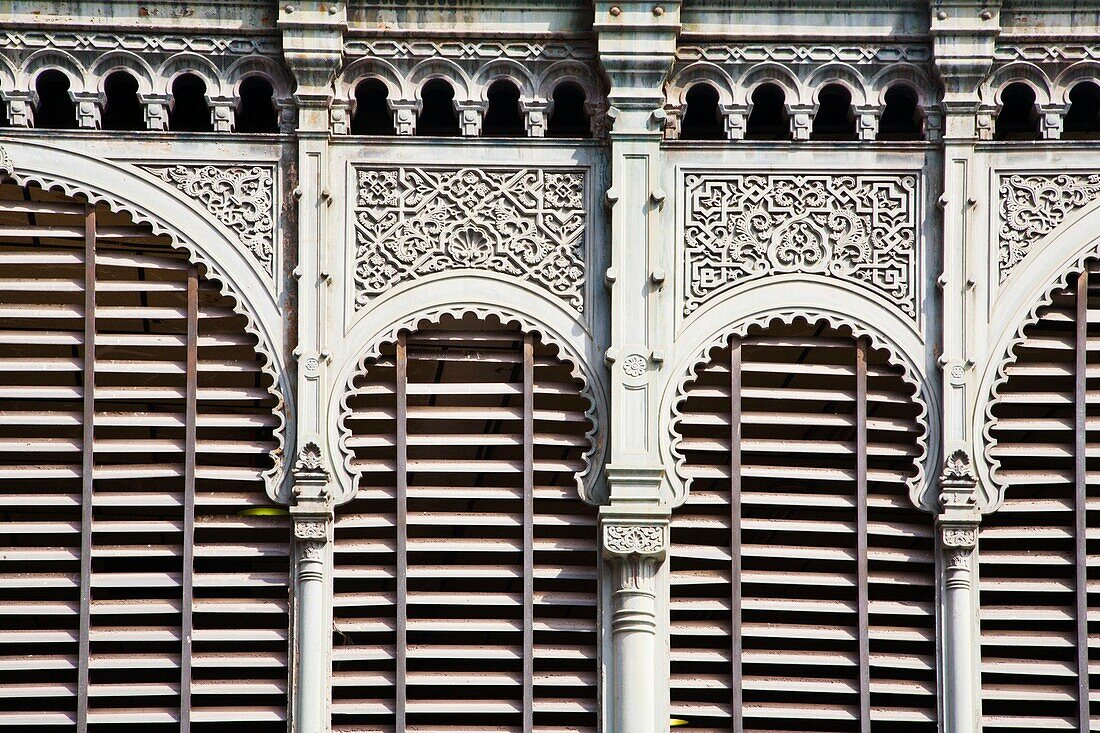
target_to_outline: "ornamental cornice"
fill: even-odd
[[[715,63],[743,63],[752,64],[766,62],[786,64],[819,64],[837,62],[858,65],[872,64],[877,65],[905,62],[912,63],[925,63],[933,57],[930,44],[879,45],[873,44],[758,44],[697,43],[680,45],[676,52],[676,61],[681,62],[708,61]]]
[[[189,52],[203,55],[245,56],[254,54],[275,56],[281,53],[281,40],[277,34],[247,36],[180,33],[132,33],[101,31],[60,30],[8,30],[0,32],[0,50],[23,50],[58,49],[72,52],[125,50],[138,53],[151,53],[170,54]]]
[[[509,59],[517,61],[551,61],[566,60],[593,61],[597,56],[595,44],[582,41],[570,42],[480,39],[476,40],[456,39],[452,40],[371,38],[350,38],[345,42],[344,51],[348,57],[369,57],[391,59],[412,59],[445,58],[455,60],[478,60]]]

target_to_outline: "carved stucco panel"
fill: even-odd
[[[197,202],[220,222],[236,234],[241,244],[261,266],[268,277],[273,277],[275,264],[275,246],[274,167],[270,165],[214,165],[179,164],[175,165],[146,165],[142,168],[151,173]]]
[[[576,311],[583,313],[586,246],[585,175],[584,171],[540,168],[404,167],[361,166],[355,169],[356,190],[354,217],[354,277],[356,309],[396,286],[440,272],[467,269],[492,271],[537,284]]]
[[[684,315],[690,315],[712,296],[755,279],[795,271],[843,279],[875,292],[916,322],[918,294],[918,242],[917,176],[912,174],[848,174],[786,173],[782,174],[699,172],[685,176],[684,274],[685,286]]]
[[[1100,195],[1100,174],[1030,174],[1014,173],[1001,176],[999,185],[1000,207],[998,254],[999,282],[1003,283],[1030,252],[1033,245],[1060,225],[1068,216],[1087,205]]]

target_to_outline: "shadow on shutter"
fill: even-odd
[[[248,516],[249,509],[267,505],[262,475],[274,447],[275,405],[243,320],[182,254],[129,218],[39,189],[0,185],[0,534],[0,726],[29,731],[74,727],[121,731],[286,731],[289,523],[281,516]]]
[[[588,447],[587,401],[567,365],[535,338],[498,323],[468,317],[425,327],[390,344],[354,383],[346,426],[360,479],[356,499],[338,510],[335,528],[335,631],[333,663],[333,724],[336,731],[449,731],[496,730],[596,732],[597,665],[596,588],[597,562],[595,510],[578,499],[574,477]]]
[[[987,731],[1088,730],[1090,688],[1088,671],[1091,647],[1097,645],[1087,626],[1099,604],[1089,602],[1088,569],[1098,561],[1088,553],[1087,540],[1095,536],[1097,521],[1087,510],[1096,508],[1096,482],[1094,449],[1087,441],[1097,425],[1085,406],[1095,400],[1100,275],[1094,262],[1085,275],[1070,278],[1071,286],[1055,295],[1050,306],[1042,309],[1037,322],[1024,330],[1025,340],[1015,349],[1016,361],[1007,367],[992,416],[990,457],[1001,463],[993,478],[1006,490],[1002,508],[984,518],[979,534],[983,723]]]
[[[714,352],[687,389],[680,423],[685,469],[693,484],[686,504],[673,516],[671,557],[672,715],[688,720],[692,731],[866,731],[883,725],[896,732],[936,731],[933,538],[930,517],[911,507],[906,481],[915,474],[920,428],[911,389],[885,355],[847,333],[799,321],[794,325],[755,329]]]

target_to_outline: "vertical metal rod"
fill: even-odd
[[[523,380],[522,413],[523,445],[523,635],[522,643],[523,653],[523,716],[522,729],[524,733],[530,733],[534,730],[533,717],[534,683],[534,644],[533,635],[534,613],[534,409],[533,401],[534,385],[534,348],[532,335],[528,334],[524,337],[523,352]]]
[[[185,426],[184,449],[182,592],[181,615],[180,702],[180,733],[187,733],[190,729],[191,715],[193,618],[194,556],[197,420],[198,354],[199,324],[198,320],[199,294],[197,265],[191,263],[187,275],[185,393]]]
[[[1090,690],[1087,617],[1088,613],[1087,592],[1087,515],[1087,394],[1086,390],[1087,368],[1088,269],[1078,276],[1076,292],[1074,395],[1074,431],[1075,443],[1074,454],[1075,496],[1074,500],[1076,656],[1078,687],[1077,691],[1079,730],[1086,733],[1090,730],[1089,694]]]
[[[733,733],[744,733],[742,680],[743,676],[742,647],[742,596],[741,475],[742,407],[741,401],[742,383],[742,342],[740,337],[735,335],[730,340],[730,523],[731,587],[731,709]]]
[[[867,354],[865,340],[861,338],[856,340],[855,361],[856,389],[856,461],[857,569],[858,619],[859,697],[859,716],[861,733],[871,733],[870,705],[869,618],[868,528],[867,406],[868,397],[867,376]]]
[[[90,629],[93,521],[94,459],[96,299],[95,295],[96,269],[95,241],[96,237],[96,217],[94,207],[89,203],[85,209],[84,274],[84,296],[82,458],[81,534],[78,663],[77,700],[77,729],[82,733],[88,728],[88,704],[90,676]]]
[[[407,465],[407,336],[403,332],[398,338],[396,349],[395,393],[396,399],[395,422],[396,436],[396,509],[395,513],[396,559],[395,679],[395,731],[405,731],[406,725],[407,691],[406,687],[407,669],[407,503],[408,486]]]

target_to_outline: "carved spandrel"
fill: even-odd
[[[999,282],[1004,282],[1012,272],[1029,254],[1034,244],[1058,227],[1068,216],[1087,205],[1100,196],[1100,174],[1012,174],[1000,177],[1000,218],[998,250]]]
[[[536,168],[388,168],[371,166],[356,168],[355,249],[355,276],[356,308],[360,308],[397,285],[447,271],[468,269],[489,271],[536,284],[581,313],[584,309],[585,257],[586,247],[585,172]]]
[[[244,247],[269,276],[273,276],[275,219],[274,202],[274,167],[269,165],[147,165],[142,167],[197,202],[221,223],[235,233]]]
[[[690,174],[685,178],[686,220],[683,234],[685,258],[685,315],[690,315],[713,296],[759,278],[786,273],[809,273],[846,280],[881,296],[913,320],[917,319],[918,285],[918,241],[917,176],[908,174],[771,174],[707,172]]]

